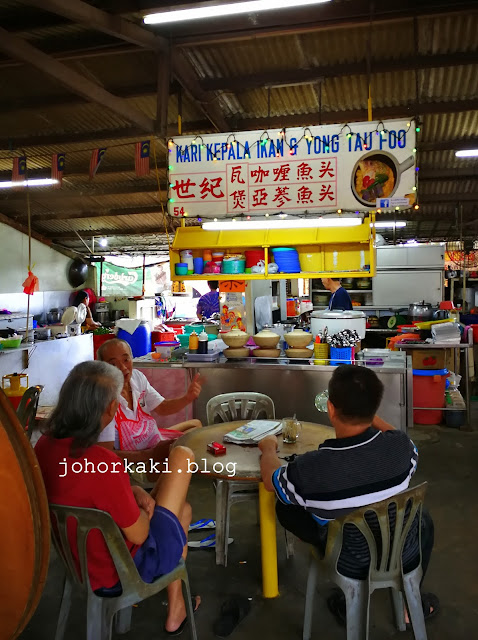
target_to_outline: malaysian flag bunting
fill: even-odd
[[[63,174],[65,166],[65,153],[58,153],[53,155],[52,156],[51,178],[59,182],[53,185],[54,188],[60,188],[62,184]]]
[[[89,176],[90,180],[93,179],[106,152],[106,148],[99,148],[93,150],[91,158],[89,172]]]
[[[22,182],[26,180],[26,156],[18,157],[13,158],[12,182]]]
[[[147,141],[137,142],[135,145],[135,165],[136,175],[139,177],[149,175],[150,171],[150,142],[148,139]]]

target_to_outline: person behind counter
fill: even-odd
[[[98,436],[115,415],[124,381],[118,369],[104,362],[88,361],[75,366],[69,374],[60,391],[58,403],[48,422],[46,434],[41,437],[35,447],[49,502],[57,504],[97,509],[108,512],[122,532],[139,574],[144,581],[150,583],[174,569],[187,551],[187,533],[191,519],[191,507],[186,501],[191,475],[188,471],[189,461],[194,460],[194,454],[189,448],[178,446],[169,455],[170,473],[162,476],[150,495],[142,488],[130,485],[128,474],[115,453],[97,445]],[[119,577],[101,532],[92,529],[87,541],[88,571],[92,590],[111,589],[119,585]],[[181,581],[177,580],[168,586],[168,612],[164,630],[171,635],[179,635],[187,621]],[[74,531],[69,529],[68,536],[75,562],[78,563],[78,553]],[[200,605],[200,597],[196,596],[193,605],[195,609]]]
[[[348,292],[342,287],[340,279],[336,278],[322,278],[321,280],[324,288],[331,292],[331,295],[328,308],[330,310],[352,310],[353,306]]]
[[[89,306],[89,297],[86,291],[82,290],[77,293],[73,302],[73,306],[77,307],[81,304],[85,304],[87,311],[87,315],[85,320],[85,324],[88,329],[93,329],[97,328],[101,326],[101,324],[94,321],[92,315],[91,310]]]
[[[164,461],[168,456],[171,442],[181,436],[184,431],[203,426],[199,420],[193,419],[177,424],[169,428],[159,428],[152,414],[161,417],[179,412],[196,399],[201,391],[201,377],[196,374],[185,395],[174,399],[166,399],[151,386],[144,374],[133,368],[133,358],[130,345],[125,341],[115,338],[104,343],[98,349],[97,358],[114,366],[123,373],[123,383],[118,408],[113,419],[103,430],[99,437],[99,444],[116,452],[120,457],[125,458],[130,462]]]
[[[201,320],[203,317],[207,319],[211,317],[214,314],[220,312],[219,303],[219,294],[217,290],[219,285],[218,281],[208,281],[208,284],[210,291],[202,296],[200,298],[197,305],[197,317]]]
[[[328,439],[315,451],[309,451],[283,466],[277,455],[277,440],[275,436],[265,437],[258,445],[262,453],[261,472],[265,487],[268,491],[275,492],[278,499],[276,506],[277,517],[282,526],[304,541],[317,547],[324,554],[327,542],[328,522],[352,512],[356,509],[391,497],[407,489],[417,466],[418,454],[417,449],[406,433],[396,429],[375,415],[383,397],[383,384],[371,369],[352,365],[342,365],[334,371],[329,384],[328,414],[336,435],[336,439]],[[423,507],[421,536],[416,518],[405,542],[402,558],[404,573],[413,570],[419,562],[421,541],[422,568],[425,575],[432,552],[434,537],[433,522],[427,510]],[[368,545],[360,532],[348,531],[345,535],[341,554],[338,563],[339,572],[354,579],[366,580],[370,561]],[[338,589],[327,601],[329,608],[341,624],[346,620],[345,595]],[[421,594],[425,619],[437,613],[439,606],[438,599],[432,594]],[[370,519],[369,524],[373,532],[378,526],[376,519]],[[396,516],[389,514],[392,522]]]

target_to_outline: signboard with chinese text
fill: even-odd
[[[376,201],[381,198],[401,198],[412,206],[415,200],[415,126],[405,119],[382,123],[364,122],[346,126],[336,125],[278,130],[203,135],[197,138],[187,136],[175,138],[169,147],[169,213],[174,216],[232,217],[236,215],[263,215],[267,213],[325,213],[341,209],[345,211],[367,211],[376,207]]]

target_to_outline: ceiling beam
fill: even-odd
[[[89,237],[106,236],[110,238],[128,236],[139,236],[165,234],[164,226],[155,226],[157,227],[136,228],[129,230],[116,231],[111,229],[83,230],[77,228],[77,232],[83,237]],[[70,231],[66,232],[53,232],[46,237],[52,240],[56,240],[77,239],[78,236],[73,232]]]
[[[100,104],[121,116],[127,121],[135,125],[144,132],[151,132],[155,129],[153,120],[132,106],[126,101],[106,91],[100,86],[86,78],[69,67],[44,53],[27,42],[0,27],[0,49],[4,51],[13,57],[23,60],[59,82],[75,93],[90,101]]]
[[[101,218],[137,215],[141,215],[162,214],[162,210],[160,204],[152,206],[146,206],[105,209],[62,211],[54,214],[50,212],[42,213],[32,213],[32,218],[36,223],[40,223],[55,220],[63,220]],[[22,220],[26,218],[26,214],[15,215],[15,220]]]
[[[419,143],[419,150],[422,151],[455,150],[466,149],[478,149],[478,136],[473,137],[457,138],[446,140],[431,141]],[[450,106],[452,106],[454,102],[450,102]]]
[[[302,69],[285,69],[254,74],[221,78],[207,78],[202,80],[201,84],[204,90],[215,91],[242,91],[265,86],[275,87],[317,83],[326,78],[346,77],[367,74],[367,63],[365,59],[359,62],[351,62],[334,65],[328,65]],[[478,51],[446,54],[413,56],[402,58],[373,59],[370,64],[372,74],[424,69],[470,65],[478,63]]]
[[[119,16],[112,15],[80,0],[70,0],[66,2],[61,0],[18,0],[22,3],[35,6],[43,11],[47,11],[64,17],[76,23],[82,24],[89,29],[95,29],[107,34],[143,48],[156,50],[162,47],[163,39],[157,37],[151,32]]]
[[[478,166],[476,167],[470,167],[459,169],[421,169],[419,173],[419,180],[422,181],[447,180],[459,180],[461,181],[478,179]]]
[[[97,175],[105,176],[106,175],[112,175],[112,176],[135,172],[134,161],[132,158],[131,163],[118,165],[101,165],[101,169]],[[64,176],[64,180],[72,178],[84,177],[89,175],[89,167],[85,165],[79,165],[71,167],[69,166]],[[28,169],[28,176],[30,179],[49,178],[51,171],[49,167],[38,169]],[[11,170],[6,171],[0,171],[0,181],[4,181],[11,180]],[[158,170],[166,170],[167,166],[165,162],[158,160]]]
[[[107,34],[148,49],[169,51],[169,42],[165,37],[155,36],[152,32],[125,19],[95,8],[81,0],[69,0],[65,2],[61,0],[23,0],[21,1],[65,17]],[[176,51],[172,57],[172,71],[185,90],[190,95],[218,131],[227,131],[227,123],[218,106],[213,101],[216,95],[205,92],[200,85],[199,80],[191,64],[180,51]]]
[[[22,137],[16,137],[0,139],[0,149],[8,150],[11,158],[11,149],[19,149],[23,150],[33,147],[57,147],[61,145],[70,144],[90,143],[113,140],[139,139],[144,135],[144,131],[137,127],[126,127],[87,132],[71,133],[61,133],[49,135],[33,135]],[[202,120],[183,123],[183,133],[195,134],[212,130],[209,121]],[[168,136],[173,136],[177,134],[177,126],[171,125],[168,129]],[[46,151],[45,156],[56,151],[53,149],[50,151]],[[92,150],[88,148],[84,150]]]
[[[30,192],[30,198],[32,202],[47,202],[53,206],[57,205],[64,201],[81,198],[95,198],[113,195],[130,195],[148,193],[157,193],[157,183],[153,180],[147,184],[130,184],[110,186],[108,184],[94,188],[85,187],[84,189],[80,188],[76,190],[66,189],[52,190],[48,188],[44,189],[40,187],[35,188],[35,193]],[[0,206],[3,205],[9,206],[18,204],[25,205],[25,193],[16,192],[14,194],[6,196],[1,193],[0,200]],[[161,192],[161,196],[166,196],[167,183],[163,182],[160,187],[165,190]]]
[[[354,2],[345,2],[335,3],[321,7],[298,9],[287,11],[232,17],[225,19],[217,18],[205,24],[203,29],[199,30],[190,25],[181,25],[167,29],[174,45],[185,46],[211,45],[217,43],[247,39],[316,32],[332,29],[364,25],[369,26],[371,21],[369,0],[354,0]],[[422,0],[418,3],[414,0],[389,0],[380,4],[375,3],[372,24],[389,23],[409,19],[414,17],[476,11],[476,2],[472,0]],[[143,2],[143,14],[145,7]]]
[[[388,107],[378,107],[373,110],[374,120],[381,120],[406,117],[411,118],[415,115],[424,115],[442,113],[454,113],[468,111],[474,111],[478,109],[478,98],[445,102],[434,102],[417,104],[413,103]],[[312,126],[318,124],[320,114],[316,113],[312,114],[299,114],[267,117],[236,119],[231,130],[246,130],[265,129],[301,126]],[[344,111],[322,111],[320,119],[323,124],[328,124],[363,121],[367,121],[367,109],[364,105],[364,108]],[[420,149],[424,148],[420,143]]]
[[[478,203],[478,192],[476,193],[467,193],[445,194],[431,194],[420,196],[419,201],[420,204],[449,203],[456,203],[456,204],[464,202],[473,203]]]

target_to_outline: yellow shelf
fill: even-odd
[[[374,277],[376,273],[376,264],[374,244],[375,238],[374,217],[372,213],[360,226],[352,227],[297,229],[277,229],[232,231],[206,231],[198,227],[181,227],[176,230],[170,254],[171,281],[197,280],[273,280],[327,277]],[[180,252],[187,249],[192,251],[194,257],[201,257],[204,249],[217,250],[226,250],[232,253],[243,253],[244,250],[264,248],[266,266],[270,261],[270,250],[274,247],[296,247],[301,261],[305,266],[318,268],[317,270],[294,273],[263,274],[208,274],[180,276],[175,275],[175,264],[180,262]],[[364,270],[362,265],[369,265],[369,270]],[[310,258],[311,253],[315,258]]]

